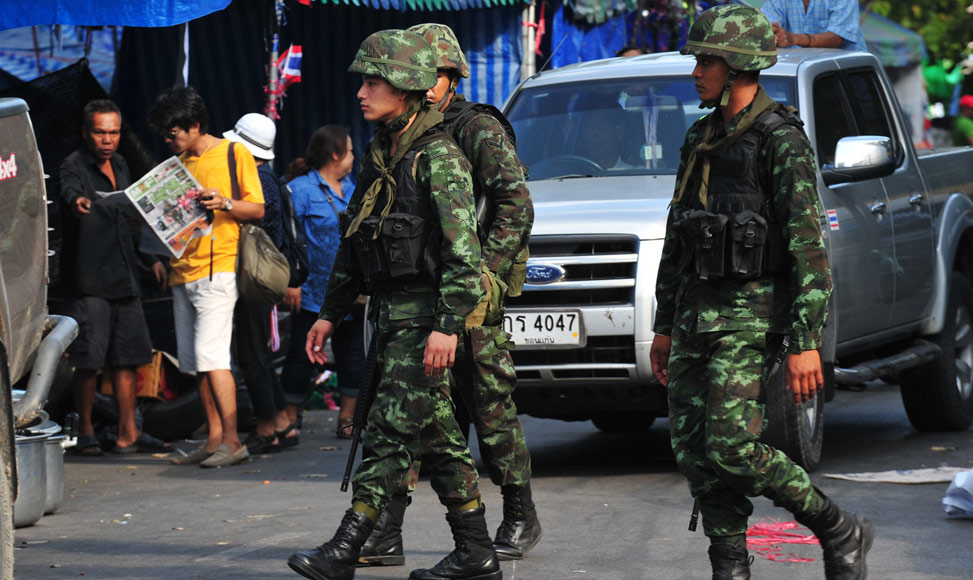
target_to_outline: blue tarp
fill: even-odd
[[[0,28],[7,29],[38,25],[68,24],[73,25],[117,25],[147,27],[164,27],[183,23],[226,8],[232,0],[31,0],[3,0],[0,4]]]

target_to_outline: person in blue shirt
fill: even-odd
[[[867,51],[860,25],[859,5],[857,0],[767,0],[761,10],[772,24],[778,48],[793,47],[838,48],[850,50]]]
[[[314,367],[304,352],[307,333],[317,320],[323,301],[340,240],[339,215],[347,206],[354,188],[350,175],[354,161],[351,138],[344,126],[326,125],[312,133],[305,158],[300,158],[289,164],[286,177],[296,218],[305,232],[310,270],[308,278],[300,289],[289,288],[283,303],[292,313],[290,346],[283,366],[282,379],[286,402],[285,411],[291,426],[277,433],[281,447],[291,447],[299,442],[299,416],[309,393]],[[364,301],[362,307],[337,328],[331,342],[335,358],[339,392],[339,437],[349,437],[347,430],[340,429],[351,425],[365,355],[363,317]]]

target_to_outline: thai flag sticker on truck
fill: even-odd
[[[839,230],[839,224],[836,210],[831,209],[827,210],[827,214],[829,226],[831,231]]]

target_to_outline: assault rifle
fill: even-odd
[[[377,368],[378,342],[377,337],[373,336],[370,343],[362,375],[358,398],[356,402],[353,420],[351,427],[351,444],[344,474],[341,485],[341,492],[347,492],[358,448],[362,440],[362,434],[366,426],[368,412],[374,401],[381,375]]]

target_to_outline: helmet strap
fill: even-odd
[[[738,71],[734,69],[730,69],[724,86],[719,105],[721,107],[727,107],[731,94],[731,90],[737,76]]]
[[[449,86],[444,96],[438,104],[437,109],[440,113],[444,113],[453,99],[451,98],[455,95],[458,82],[451,74]]]

